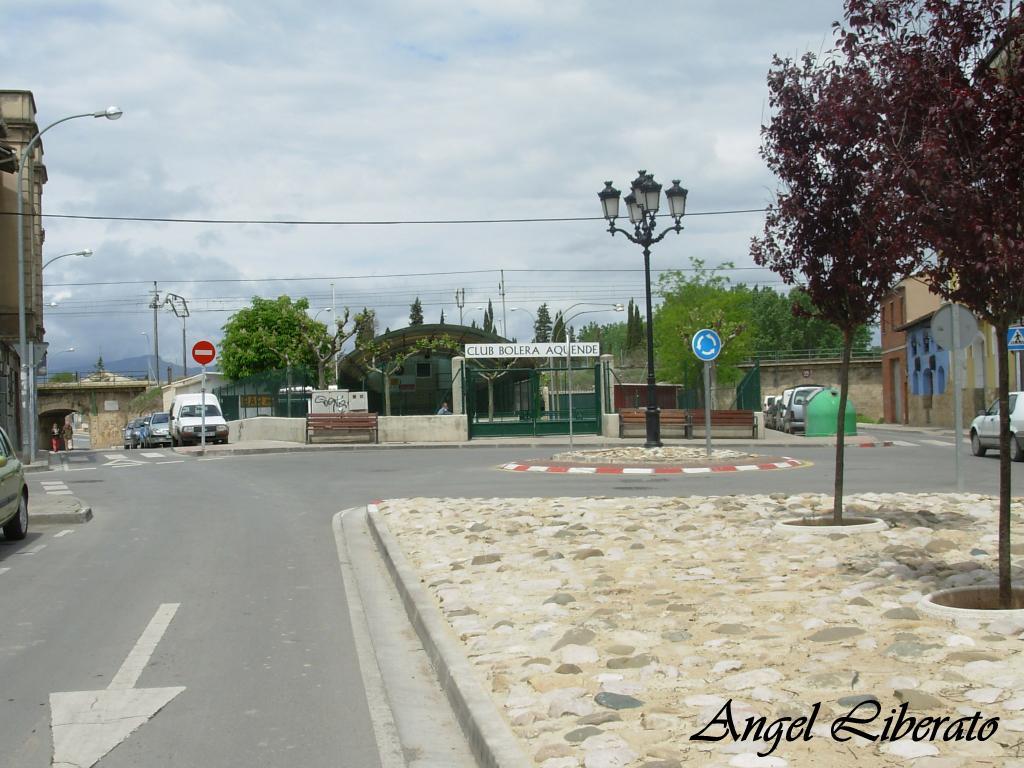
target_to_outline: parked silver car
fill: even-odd
[[[816,394],[825,387],[818,385],[810,385],[796,388],[793,393],[783,418],[783,431],[791,434],[805,431],[805,414],[807,402]]]
[[[984,456],[989,448],[999,449],[999,403],[998,398],[986,411],[982,412],[972,421],[970,434],[972,453],[976,456]],[[1013,461],[1024,461],[1024,400],[1024,392],[1010,392],[1009,397],[1010,456]]]
[[[171,445],[170,426],[169,414],[166,412],[155,412],[150,415],[149,427],[146,434],[144,447],[159,447]]]
[[[788,404],[794,390],[792,389],[786,389],[776,399],[772,407],[771,416],[768,426],[773,429],[782,431],[784,418]]]

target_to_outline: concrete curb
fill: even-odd
[[[393,536],[380,516],[377,506],[371,503],[367,506],[369,528],[385,560],[388,569],[400,594],[408,616],[432,662],[440,684],[446,694],[478,764],[486,768],[520,768],[533,764],[489,695],[478,681],[461,645],[421,584],[418,575],[413,571]]]
[[[94,517],[91,506],[85,506],[73,512],[34,512],[30,510],[30,522],[34,522],[38,524],[81,524],[89,521]]]

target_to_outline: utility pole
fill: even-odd
[[[504,275],[503,268],[500,272],[499,294],[502,302],[502,336],[507,337],[506,297]]]
[[[465,291],[463,287],[455,291],[455,296],[456,304],[459,310],[459,324],[463,326],[463,308],[465,305]]]
[[[335,334],[338,334],[338,322],[337,318],[335,286],[334,282],[330,283],[332,295],[332,316],[335,322]],[[340,349],[337,349],[334,354],[334,359],[335,387],[339,387],[339,365]]]
[[[174,315],[182,320],[182,378],[187,377],[187,354],[186,331],[186,319],[191,315],[185,298],[175,293],[167,293],[164,301],[164,305],[169,305]]]
[[[160,298],[158,288],[157,281],[153,281],[153,299],[150,306],[153,310],[153,335],[154,333],[153,343],[154,371],[155,383],[159,384],[160,363],[159,356],[158,329],[158,313],[161,305],[159,300]]]

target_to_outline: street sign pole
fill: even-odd
[[[710,457],[712,453],[711,434],[711,404],[710,400],[711,378],[711,361],[704,361],[703,374],[705,395],[704,400],[705,422],[705,443],[707,456]]]
[[[206,365],[202,365],[201,386],[201,454],[205,456],[205,449],[206,421],[205,416],[206,412],[205,408],[206,380]]]
[[[954,429],[955,434],[954,449],[956,486],[959,493],[965,489],[961,461],[961,448],[963,428],[962,397],[960,367],[960,320],[959,316],[960,308],[955,302],[952,306],[952,343],[951,358],[953,371]]]

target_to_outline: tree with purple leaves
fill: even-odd
[[[921,243],[932,253],[922,270],[933,291],[968,308],[995,328],[997,341],[1000,437],[999,568],[999,606],[1009,608],[1012,602],[1010,550],[1011,490],[1007,329],[1024,315],[1024,66],[1024,8],[998,0],[847,0],[844,24],[839,29],[839,42],[848,64],[869,71],[876,99],[861,106],[862,118],[876,121],[878,149],[892,174],[892,188],[903,219],[912,222]]]

